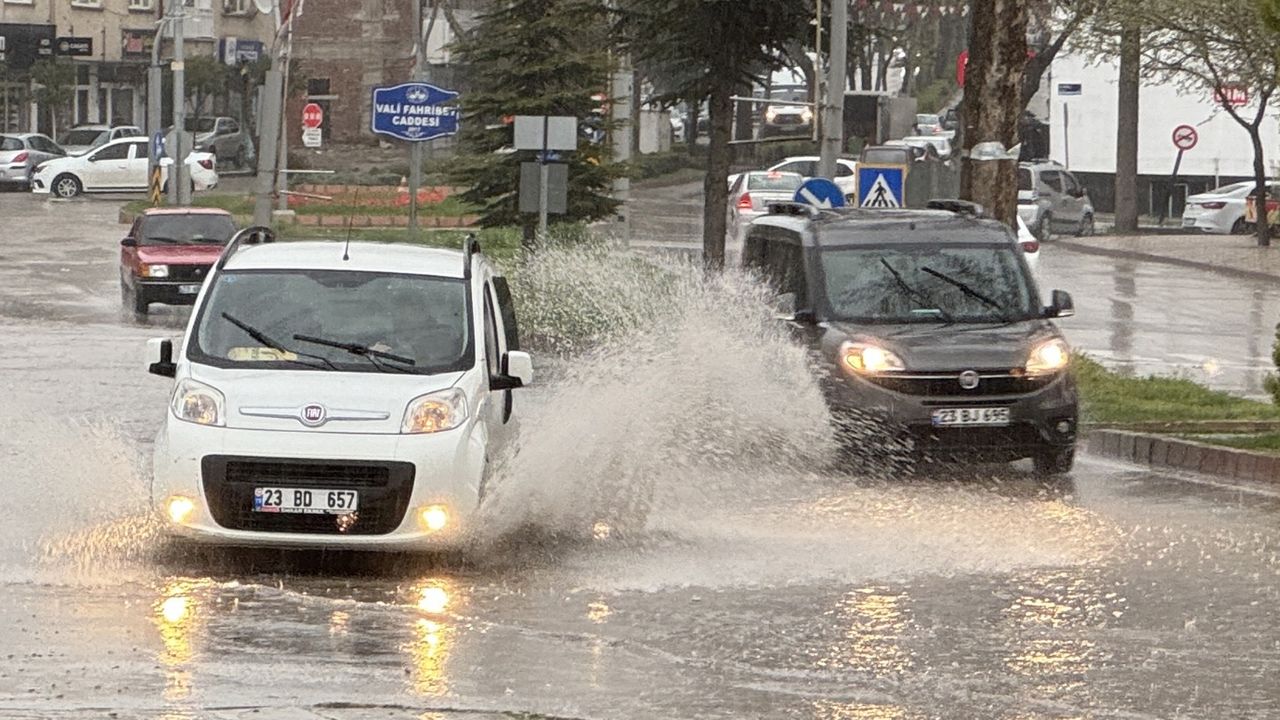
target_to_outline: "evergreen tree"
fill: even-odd
[[[501,152],[513,145],[513,126],[508,120],[515,115],[556,115],[577,117],[580,125],[592,120],[602,104],[600,97],[608,91],[610,75],[607,17],[603,4],[597,0],[498,0],[455,47],[466,73],[466,90],[462,98],[460,140],[463,151],[452,166],[455,180],[469,188],[462,198],[481,207],[482,226],[523,225],[530,239],[538,218],[518,212],[520,163],[537,160],[535,151]],[[568,164],[569,184],[567,214],[551,218],[558,222],[591,221],[612,215],[618,203],[609,196],[611,184],[624,170],[612,162],[608,145],[580,139],[577,151],[562,154],[561,161]]]

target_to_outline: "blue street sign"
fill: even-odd
[[[860,165],[858,169],[858,205],[863,208],[882,209],[891,209],[904,207],[904,183],[905,169],[901,166],[872,166]]]
[[[151,154],[151,158],[156,161],[166,156],[166,142],[164,133],[161,131],[156,131],[152,136],[150,146]]]
[[[387,87],[374,87],[373,92],[373,109],[371,126],[372,132],[412,142],[424,141],[456,134],[458,130],[458,109],[454,101],[459,97],[459,93],[420,82],[411,82]]]
[[[843,191],[831,180],[819,177],[815,177],[805,181],[797,191],[794,198],[795,202],[809,204],[821,208],[837,208],[845,206],[845,197]]]

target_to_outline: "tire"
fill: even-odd
[[[1082,218],[1077,234],[1078,237],[1094,236],[1096,230],[1094,217],[1090,214],[1086,214]]]
[[[1043,477],[1060,477],[1071,472],[1074,462],[1074,446],[1064,448],[1056,447],[1044,447],[1032,457],[1036,475]]]
[[[83,186],[80,180],[76,176],[68,174],[64,174],[56,177],[53,182],[51,188],[52,193],[59,198],[70,199],[78,196],[83,193]]]
[[[125,312],[131,314],[136,318],[146,317],[149,312],[149,303],[146,299],[145,294],[139,291],[136,286],[130,286],[122,276],[121,283],[122,307]]]
[[[1234,222],[1230,230],[1230,234],[1235,235],[1241,235],[1251,233],[1251,225],[1244,220],[1243,216]]]
[[[1040,221],[1037,225],[1036,231],[1033,233],[1042,243],[1046,243],[1050,242],[1054,239],[1052,227],[1052,215],[1049,213],[1044,213],[1041,217]]]

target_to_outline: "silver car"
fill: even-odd
[[[250,168],[256,160],[256,156],[254,144],[249,134],[236,119],[224,116],[187,119],[186,126],[188,131],[194,133],[195,150],[212,153],[216,156],[219,165],[227,165],[242,169]]]
[[[804,176],[794,172],[766,171],[752,171],[738,175],[729,190],[727,214],[727,232],[731,250],[740,247],[748,227],[753,220],[767,214],[770,203],[793,201],[798,190],[805,180]]]
[[[0,187],[9,188],[29,189],[35,168],[45,161],[66,156],[66,152],[60,146],[47,136],[36,133],[0,135]]]
[[[1094,209],[1087,192],[1070,171],[1054,161],[1020,162],[1018,172],[1018,213],[1026,224],[1041,242],[1051,241],[1056,233],[1067,233],[1080,236],[1093,234],[1095,228]]]
[[[118,139],[146,135],[140,127],[129,125],[122,125],[114,126],[101,124],[75,126],[64,135],[59,143],[68,155],[75,156],[83,155],[96,148]]]

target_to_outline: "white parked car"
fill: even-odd
[[[461,251],[394,244],[311,241],[274,243],[270,230],[251,227],[237,234],[205,280],[182,342],[155,338],[148,343],[148,371],[176,381],[164,422],[155,444],[151,500],[172,534],[208,544],[359,549],[412,550],[453,546],[463,539],[487,491],[492,466],[515,436],[512,390],[532,383],[531,356],[519,350],[515,312],[506,282],[469,239]]]
[[[1039,241],[1032,233],[1020,215],[1017,218],[1017,240],[1033,276],[1038,276],[1038,268],[1040,256],[1041,245]]]
[[[950,138],[942,134],[936,134],[934,135],[909,136],[903,138],[902,142],[908,145],[917,147],[932,146],[938,157],[944,160],[949,159],[953,152]]]
[[[772,171],[751,171],[737,176],[729,191],[727,214],[727,231],[730,251],[739,250],[751,221],[768,213],[769,203],[794,202],[796,193],[805,180],[799,173]]]
[[[87,192],[129,192],[148,190],[149,144],[146,140],[135,137],[112,141],[82,156],[60,158],[44,162],[36,168],[31,184],[32,192],[42,194],[50,193],[61,198],[71,198]],[[215,158],[210,152],[192,152],[186,162],[194,189],[200,191],[215,188],[218,182]],[[173,161],[165,158],[162,162],[162,181],[167,187],[169,167]]]
[[[806,180],[818,176],[818,164],[821,159],[817,156],[795,156],[786,158],[770,167],[766,171],[800,174]],[[832,180],[844,193],[847,199],[852,199],[856,197],[857,169],[857,161],[844,158],[838,158],[835,176]],[[731,189],[740,175],[734,174],[727,177]]]
[[[1255,184],[1252,180],[1225,185],[1207,192],[1190,196],[1187,198],[1182,220],[1183,227],[1187,229],[1197,229],[1207,233],[1218,234],[1241,234],[1247,232],[1245,216],[1246,198],[1254,191]],[[1272,195],[1280,186],[1268,186],[1268,194]]]

